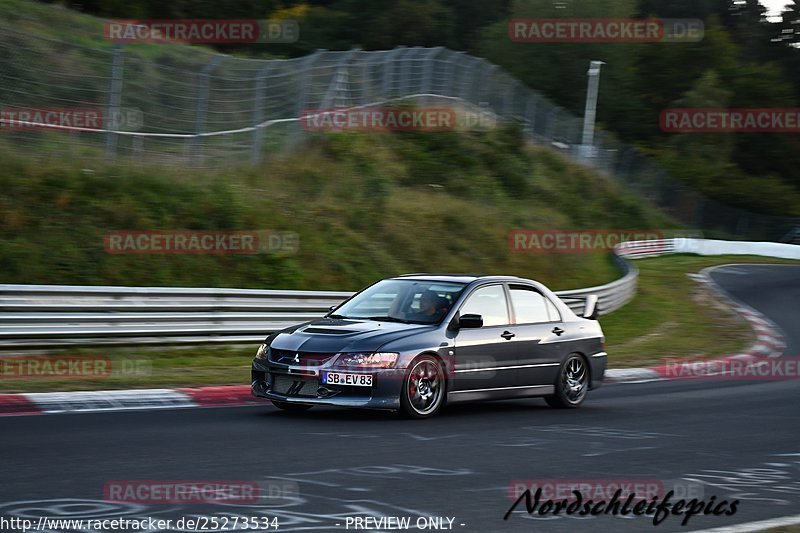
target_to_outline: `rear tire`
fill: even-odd
[[[405,418],[419,419],[428,418],[434,416],[445,402],[446,392],[446,384],[443,367],[439,360],[431,356],[423,355],[414,359],[410,365],[403,381],[403,385],[400,395],[400,412]]]
[[[555,394],[545,397],[545,402],[553,408],[568,409],[578,408],[585,399],[587,395],[590,381],[589,368],[584,358],[577,354],[571,354],[562,365],[559,371],[555,384]]]
[[[272,400],[272,404],[278,408],[290,412],[303,412],[308,410],[312,408],[312,405],[302,404],[298,404],[280,401]]]

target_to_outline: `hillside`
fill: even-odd
[[[251,287],[297,289],[356,289],[380,277],[415,271],[435,271],[504,273],[535,277],[563,290],[608,281],[619,275],[606,254],[516,254],[509,249],[508,236],[512,229],[551,228],[651,229],[669,226],[667,219],[607,179],[570,164],[549,150],[525,147],[517,130],[510,128],[479,134],[331,134],[315,140],[293,155],[255,168],[216,173],[161,167],[112,165],[76,160],[35,162],[0,145],[0,270],[3,283],[57,283]],[[105,253],[103,236],[111,230],[291,230],[300,236],[297,253],[245,255],[139,255]]]

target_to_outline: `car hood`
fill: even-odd
[[[419,333],[435,329],[435,325],[408,324],[368,320],[338,319],[326,318],[298,325],[283,331],[275,337],[271,344],[273,349],[303,352],[337,353],[344,352],[373,352],[388,342]]]

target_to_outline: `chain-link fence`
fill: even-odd
[[[632,147],[624,145],[607,132],[598,131],[590,158],[580,145],[582,121],[508,75],[500,67],[480,58],[442,48],[402,47],[386,51],[318,51],[306,57],[281,60],[256,60],[216,54],[202,48],[160,44],[90,45],[51,39],[0,26],[0,106],[1,110],[100,108],[106,117],[118,117],[94,127],[90,125],[44,128],[8,128],[2,140],[32,155],[70,157],[89,154],[137,162],[213,168],[259,162],[293,148],[309,133],[301,127],[300,118],[308,110],[378,106],[392,100],[473,108],[505,121],[518,122],[531,141],[553,147],[576,161],[605,172],[687,225],[714,233],[753,238],[781,239],[799,224],[798,220],[747,213],[703,197],[675,180]]]

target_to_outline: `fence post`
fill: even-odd
[[[361,61],[361,97],[359,101],[362,106],[369,104],[369,95],[372,91],[372,78],[371,74],[372,64],[376,61],[376,57],[372,57],[381,55],[375,52],[366,52],[366,58]]]
[[[111,158],[116,155],[117,141],[117,134],[112,131],[116,120],[108,120],[111,118],[119,116],[119,109],[121,101],[121,95],[124,70],[124,55],[123,48],[121,43],[116,43],[113,48],[112,70],[109,94],[108,108],[105,119],[103,122],[106,129],[106,137],[105,154],[107,158]]]
[[[360,48],[354,48],[349,51],[340,59],[336,62],[336,70],[332,78],[327,90],[321,106],[323,109],[341,107],[348,107],[347,102],[340,105],[337,101],[341,92],[344,90],[342,86],[348,82],[349,75],[348,68],[349,64],[352,59],[360,50]]]
[[[254,127],[252,139],[251,152],[251,161],[254,165],[261,162],[261,145],[263,137],[263,128],[261,124],[263,120],[263,109],[265,97],[264,93],[266,88],[266,77],[269,72],[276,64],[272,61],[265,61],[264,66],[258,71],[257,75],[254,99],[254,106],[253,115],[254,119],[253,126]]]
[[[448,96],[455,96],[454,75],[456,60],[461,60],[463,52],[450,52],[450,58],[446,63],[446,67],[444,76],[445,80],[439,92]]]
[[[485,101],[491,105],[490,100],[493,76],[498,67],[487,61],[483,60],[484,64],[484,71],[481,75],[480,81],[474,79],[473,83],[476,88],[480,85],[483,89],[481,95],[483,98],[477,98],[478,103]]]
[[[362,85],[360,104],[364,106],[370,103],[370,100],[380,97],[372,91],[372,80],[371,71],[373,64],[377,63],[381,59],[382,55],[390,54],[391,52],[378,51],[366,52],[370,58],[362,62],[362,77],[364,81]]]
[[[224,55],[217,55],[205,65],[198,75],[198,79],[197,102],[195,118],[195,126],[194,130],[195,136],[191,138],[191,158],[196,166],[199,162],[203,144],[201,135],[205,132],[206,118],[208,107],[209,79],[209,75],[212,70],[224,60],[228,57]]]
[[[326,49],[316,49],[313,53],[305,57],[300,60],[299,75],[300,83],[295,116],[301,119],[302,117],[306,110],[308,93],[308,88],[311,83],[312,75],[312,70],[315,64],[322,56]],[[298,138],[302,131],[301,120],[297,120],[297,127],[289,137],[288,145],[284,143],[284,150],[290,149],[297,142]]]
[[[435,63],[435,59],[438,54],[442,52],[443,47],[436,47],[431,49],[424,59],[425,63],[426,61],[423,77],[421,92],[425,94],[431,93],[432,80]]]
[[[466,71],[462,71],[461,84],[460,91],[462,100],[469,101],[469,93],[475,82],[474,75],[477,65],[482,61],[478,58],[473,57],[469,67]]]
[[[548,115],[546,128],[545,129],[545,136],[548,140],[553,141],[554,139],[554,134],[556,118],[560,111],[560,109],[558,106],[554,106]]]
[[[507,118],[511,118],[513,115],[513,111],[514,95],[517,83],[516,80],[510,78],[505,92],[504,93],[504,100],[503,105],[504,113]]]
[[[365,106],[375,99],[381,97],[373,90],[371,71],[374,64],[381,60],[382,56],[390,54],[392,52],[378,51],[367,52],[369,59],[363,62],[362,69],[362,74],[364,81],[361,93],[361,98],[360,102],[362,106]]]
[[[403,97],[408,95],[412,92],[409,87],[410,83],[410,64],[413,62],[414,58],[419,51],[424,49],[416,47],[409,49],[408,48],[402,59],[400,76],[401,78],[400,83],[402,83],[402,88],[398,97]]]
[[[298,95],[296,114],[297,117],[301,117],[305,109],[307,96],[308,86],[312,77],[311,70],[314,64],[321,56],[324,51],[323,49],[316,49],[313,53],[302,59],[300,63],[300,85]]]
[[[394,49],[388,54],[387,61],[384,63],[383,76],[381,87],[381,100],[388,100],[390,96],[390,88],[389,84],[392,79],[395,68],[394,62],[395,56],[402,52],[407,47],[403,46],[399,46]]]
[[[535,136],[536,114],[536,110],[537,104],[535,96],[529,96],[527,101],[525,110],[526,126],[525,131],[526,135],[532,138]]]

